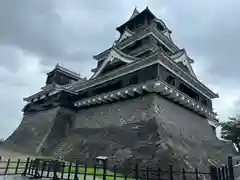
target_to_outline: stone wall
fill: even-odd
[[[167,168],[172,163],[179,171],[182,167],[189,168],[197,167],[201,170],[208,171],[209,162],[214,163],[219,162],[216,160],[227,160],[227,155],[233,155],[234,153],[231,145],[217,139],[215,133],[210,126],[205,118],[200,116],[189,110],[165,99],[159,95],[155,94],[149,94],[136,98],[82,109],[77,112],[63,108],[57,108],[32,114],[25,115],[22,122],[19,127],[7,140],[4,144],[12,149],[16,148],[21,151],[29,153],[39,153],[49,156],[55,156],[62,159],[77,160],[83,163],[89,162],[93,164],[96,156],[103,155],[109,157],[110,165],[115,164],[124,167],[133,167],[136,162],[142,166],[148,165],[156,167]]]
[[[75,129],[82,128],[101,128],[105,126],[119,126],[130,122],[134,122],[138,121],[145,120],[149,115],[154,113],[153,110],[152,105],[154,98],[154,96],[142,96],[137,98],[128,100],[119,101],[115,103],[106,104],[99,106],[92,107],[87,109],[83,109],[78,112],[76,116],[76,124]]]
[[[13,133],[5,142],[5,146],[9,147],[12,149],[18,149],[26,153],[35,153],[36,149],[39,145],[44,137],[51,127],[53,123],[54,119],[59,108],[55,108],[48,110],[42,111],[35,113],[24,114],[22,121],[19,126]]]
[[[166,168],[173,163],[176,168],[180,168],[184,167],[189,168],[196,167],[207,171],[209,166],[209,162],[216,163],[216,160],[226,160],[228,155],[234,154],[231,144],[227,144],[217,139],[215,133],[210,126],[206,119],[185,108],[171,102],[156,94],[151,94],[129,100],[121,101],[114,103],[102,105],[80,110],[77,112],[75,126],[70,135],[63,139],[59,144],[55,146],[49,154],[62,158],[71,159],[77,158],[80,162],[94,162],[95,157],[100,155],[109,156],[111,164],[115,164],[123,166],[129,166],[135,163],[142,165],[146,164],[153,165],[157,164],[161,167]]]
[[[64,108],[57,107],[52,109],[37,112],[33,113],[24,114],[22,121],[19,126],[8,139],[4,142],[4,146],[11,149],[15,149],[18,151],[30,154],[35,154],[40,153],[45,149],[49,149],[54,145],[53,141],[56,141],[65,136],[66,128],[66,124],[73,124],[75,116],[75,112],[73,112]]]

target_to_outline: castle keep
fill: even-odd
[[[178,47],[171,38],[171,31],[162,20],[156,17],[147,7],[140,13],[136,8],[129,20],[116,28],[120,35],[110,48],[94,56],[98,66],[92,70],[93,76],[89,79],[83,78],[79,75],[59,65],[47,74],[46,84],[39,92],[23,99],[27,102],[23,110],[24,114],[23,120],[15,132],[6,140],[5,145],[12,148],[16,148],[24,152],[36,154],[52,155],[62,158],[77,158],[86,160],[101,155],[109,156],[115,163],[124,164],[130,161],[144,163],[150,162],[154,164],[161,162],[169,163],[176,162],[182,163],[190,168],[196,163],[202,162],[203,166],[214,161],[223,153],[232,153],[230,149],[216,138],[214,130],[217,123],[211,101],[219,96],[198,80],[192,68],[193,59],[188,56],[186,50]]]

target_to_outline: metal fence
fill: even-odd
[[[233,157],[232,160],[233,167],[234,175],[235,180],[239,180],[238,179],[240,180],[240,156],[235,156],[237,157]]]
[[[10,159],[3,161],[0,156],[0,175],[16,175],[29,176],[35,178],[41,178],[62,179],[71,180],[69,179],[79,180],[77,179],[86,180],[200,180],[204,179],[215,180],[234,180],[233,176],[231,172],[231,167],[228,165],[218,168],[211,166],[208,172],[201,172],[196,169],[192,171],[185,170],[184,168],[180,171],[174,170],[172,165],[167,169],[162,169],[141,168],[137,165],[131,169],[127,169],[116,167],[116,166],[109,168],[104,164],[101,165],[97,164],[91,167],[86,164],[84,165],[72,162],[69,162],[50,160],[32,159],[12,161]],[[232,163],[231,159],[229,159],[229,163]]]

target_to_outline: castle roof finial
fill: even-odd
[[[139,10],[138,12],[136,5],[134,9],[134,10],[130,18],[131,19],[132,19],[139,14]]]
[[[58,62],[55,66],[55,69],[59,68],[60,66]]]

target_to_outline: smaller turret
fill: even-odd
[[[82,79],[80,75],[63,67],[58,64],[57,64],[53,70],[51,72],[47,73],[46,84],[46,86],[50,84],[65,85],[73,83],[74,81],[78,81],[78,80]]]

